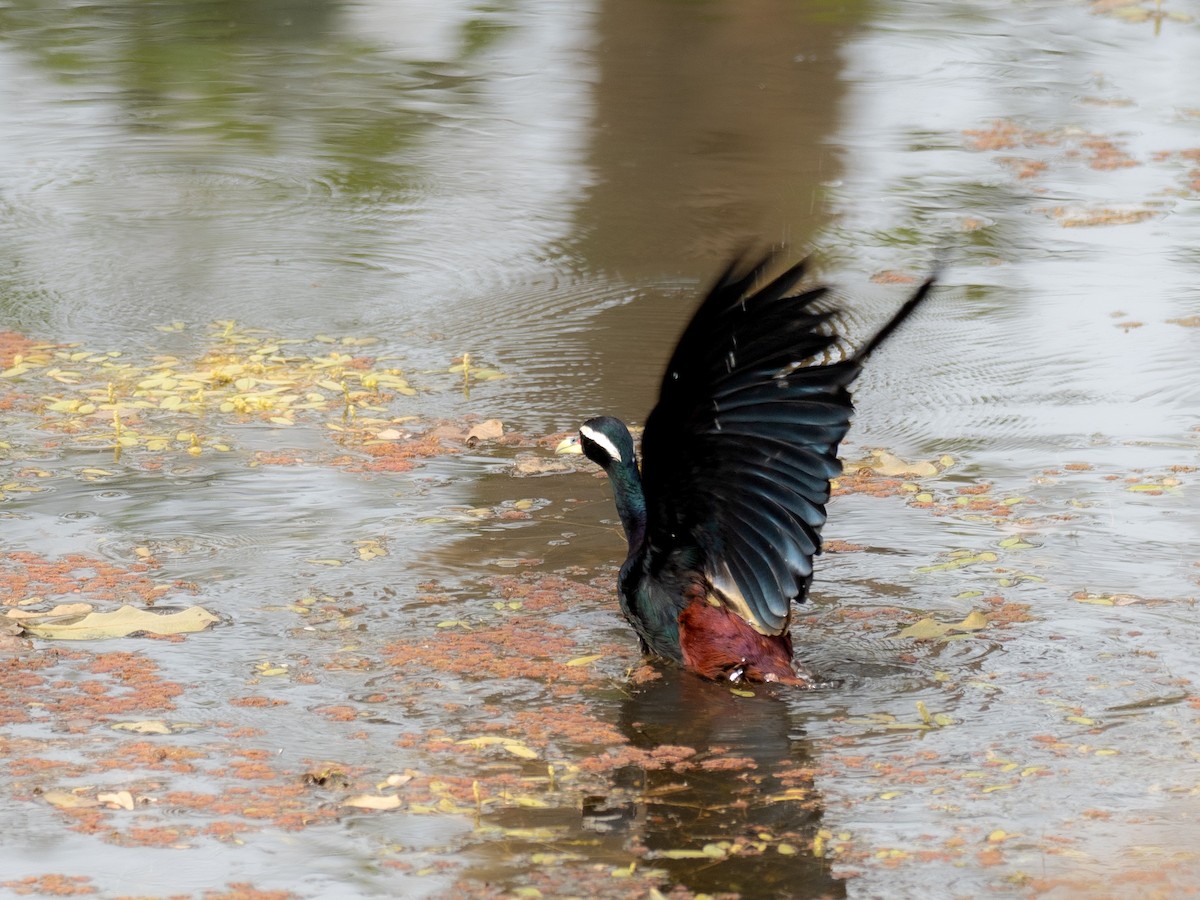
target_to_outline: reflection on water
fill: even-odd
[[[845,897],[845,884],[831,876],[831,861],[808,853],[821,825],[822,801],[811,780],[812,752],[786,704],[776,697],[745,699],[724,688],[673,671],[660,682],[632,689],[620,706],[618,722],[633,746],[653,751],[665,744],[696,749],[693,768],[684,771],[632,769],[625,777],[641,796],[630,804],[627,828],[648,849],[661,853],[686,848],[694,849],[738,835],[763,844],[760,853],[729,857],[706,871],[693,860],[659,859],[675,880],[702,892],[736,891],[748,896]],[[736,757],[738,764],[729,764],[728,756]]]
[[[1197,77],[1200,31],[1182,7],[989,3],[848,5],[757,0],[707,3],[149,2],[54,4],[25,0],[0,7],[0,371],[10,364],[4,332],[126,354],[147,367],[204,353],[208,321],[233,319],[282,337],[373,337],[372,358],[402,368],[422,390],[360,413],[400,428],[411,417],[496,417],[535,437],[605,411],[641,422],[697,287],[748,239],[822,252],[817,265],[847,299],[846,327],[863,334],[907,292],[904,279],[945,261],[944,288],[863,375],[850,458],[882,445],[907,460],[953,459],[940,475],[901,475],[889,493],[836,496],[812,606],[797,614],[797,651],[837,684],[809,694],[746,698],[675,674],[633,685],[634,645],[608,589],[623,547],[605,482],[586,471],[515,478],[513,454],[550,455],[545,447],[488,444],[384,474],[347,465],[330,437],[350,416],[267,424],[211,412],[189,428],[230,437],[229,454],[81,449],[43,419],[71,382],[0,377],[0,570],[6,605],[57,601],[50,577],[16,590],[23,560],[95,559],[220,613],[223,627],[180,643],[124,641],[118,647],[184,688],[175,705],[143,714],[191,723],[152,746],[209,755],[186,773],[119,764],[144,743],[102,721],[52,714],[61,685],[88,682],[94,648],[62,656],[33,694],[6,699],[21,745],[6,744],[3,850],[15,877],[81,873],[104,894],[195,892],[241,880],[302,895],[511,895],[583,878],[598,897],[671,886],[755,896],[983,894],[993,890],[1095,894],[1124,876],[1153,869],[1165,887],[1195,882],[1194,754],[1197,434]],[[528,722],[585,715],[615,749],[686,748],[684,763],[580,774],[600,750],[577,737],[535,741]],[[96,830],[71,831],[39,791],[119,783],[150,799],[136,811],[96,810]],[[346,792],[297,788],[303,774],[342,766],[359,789],[405,796],[403,810],[346,812]],[[475,649],[477,667],[441,668],[415,650],[481,634],[526,637],[531,646]],[[165,820],[177,828],[169,877],[146,872],[146,846],[120,846],[130,821],[149,835]],[[215,814],[195,798],[245,790],[231,752],[277,768],[235,812]],[[922,617],[957,623],[976,610],[992,616],[987,629],[919,643],[897,633]],[[458,741],[492,733],[527,740],[536,755],[480,763]],[[466,351],[506,374],[463,395],[446,371]],[[536,580],[556,572],[585,592],[506,593],[514,570]],[[29,682],[52,651],[36,644],[4,690]],[[296,803],[282,823],[252,818],[264,797]],[[117,766],[60,773],[54,760]],[[403,641],[420,665],[388,663]],[[541,675],[503,674],[525,656]]]
[[[504,15],[463,4],[378,4],[139,3],[4,11],[9,121],[4,152],[7,254],[26,274],[9,285],[22,324],[52,324],[70,335],[139,333],[147,322],[213,318],[236,309],[261,324],[316,322],[314,329],[364,324],[395,331],[415,318],[434,331],[468,322],[455,301],[502,286],[515,260],[527,274],[559,255],[549,249],[569,236],[574,199],[589,180],[581,142],[589,117],[588,8],[527,5]]]

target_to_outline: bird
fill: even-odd
[[[590,418],[558,446],[559,452],[581,452],[606,472],[629,549],[617,583],[620,610],[638,635],[643,654],[667,660],[708,680],[814,686],[814,677],[794,659],[790,628],[793,605],[807,600],[833,478],[842,473],[837,448],[848,431],[854,410],[850,388],[872,354],[918,309],[936,283],[935,271],[873,336],[856,350],[846,350],[834,324],[841,311],[826,300],[827,285],[798,289],[805,279],[805,260],[770,280],[764,278],[776,255],[768,253],[747,260],[739,255],[728,264],[698,306],[668,361],[655,406],[645,421],[639,465],[631,430],[620,419],[606,415]]]

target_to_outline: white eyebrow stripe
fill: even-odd
[[[585,425],[580,428],[580,434],[602,447],[608,453],[612,459],[620,461],[623,459],[621,453],[609,438],[601,433]]]

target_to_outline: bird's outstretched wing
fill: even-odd
[[[650,568],[698,570],[715,592],[716,599],[765,635],[786,631],[793,600],[803,601],[812,575],[812,557],[820,551],[831,479],[841,471],[836,448],[848,429],[853,410],[849,388],[867,356],[913,311],[933,283],[930,279],[858,355],[825,364],[818,359],[839,340],[826,324],[835,313],[819,304],[827,289],[820,287],[793,294],[804,273],[801,263],[755,291],[755,285],[773,258],[769,255],[748,268],[735,261],[717,281],[686,328],[666,369],[658,402],[647,421],[642,448]]]

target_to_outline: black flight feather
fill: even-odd
[[[773,259],[769,254],[745,269],[735,260],[718,279],[684,331],[665,371],[658,403],[648,418],[643,439],[642,484],[645,502],[645,544],[632,550],[627,570],[670,574],[675,581],[690,576],[717,589],[723,601],[763,634],[782,634],[788,629],[792,602],[804,602],[811,579],[813,556],[821,551],[820,535],[830,491],[829,479],[841,472],[836,449],[848,430],[853,410],[849,387],[872,352],[918,307],[934,282],[929,278],[878,333],[849,359],[823,363],[818,360],[840,340],[826,325],[836,312],[816,305],[827,293],[823,287],[792,294],[805,272],[801,262],[757,290],[752,290]],[[691,571],[681,571],[685,559]]]

